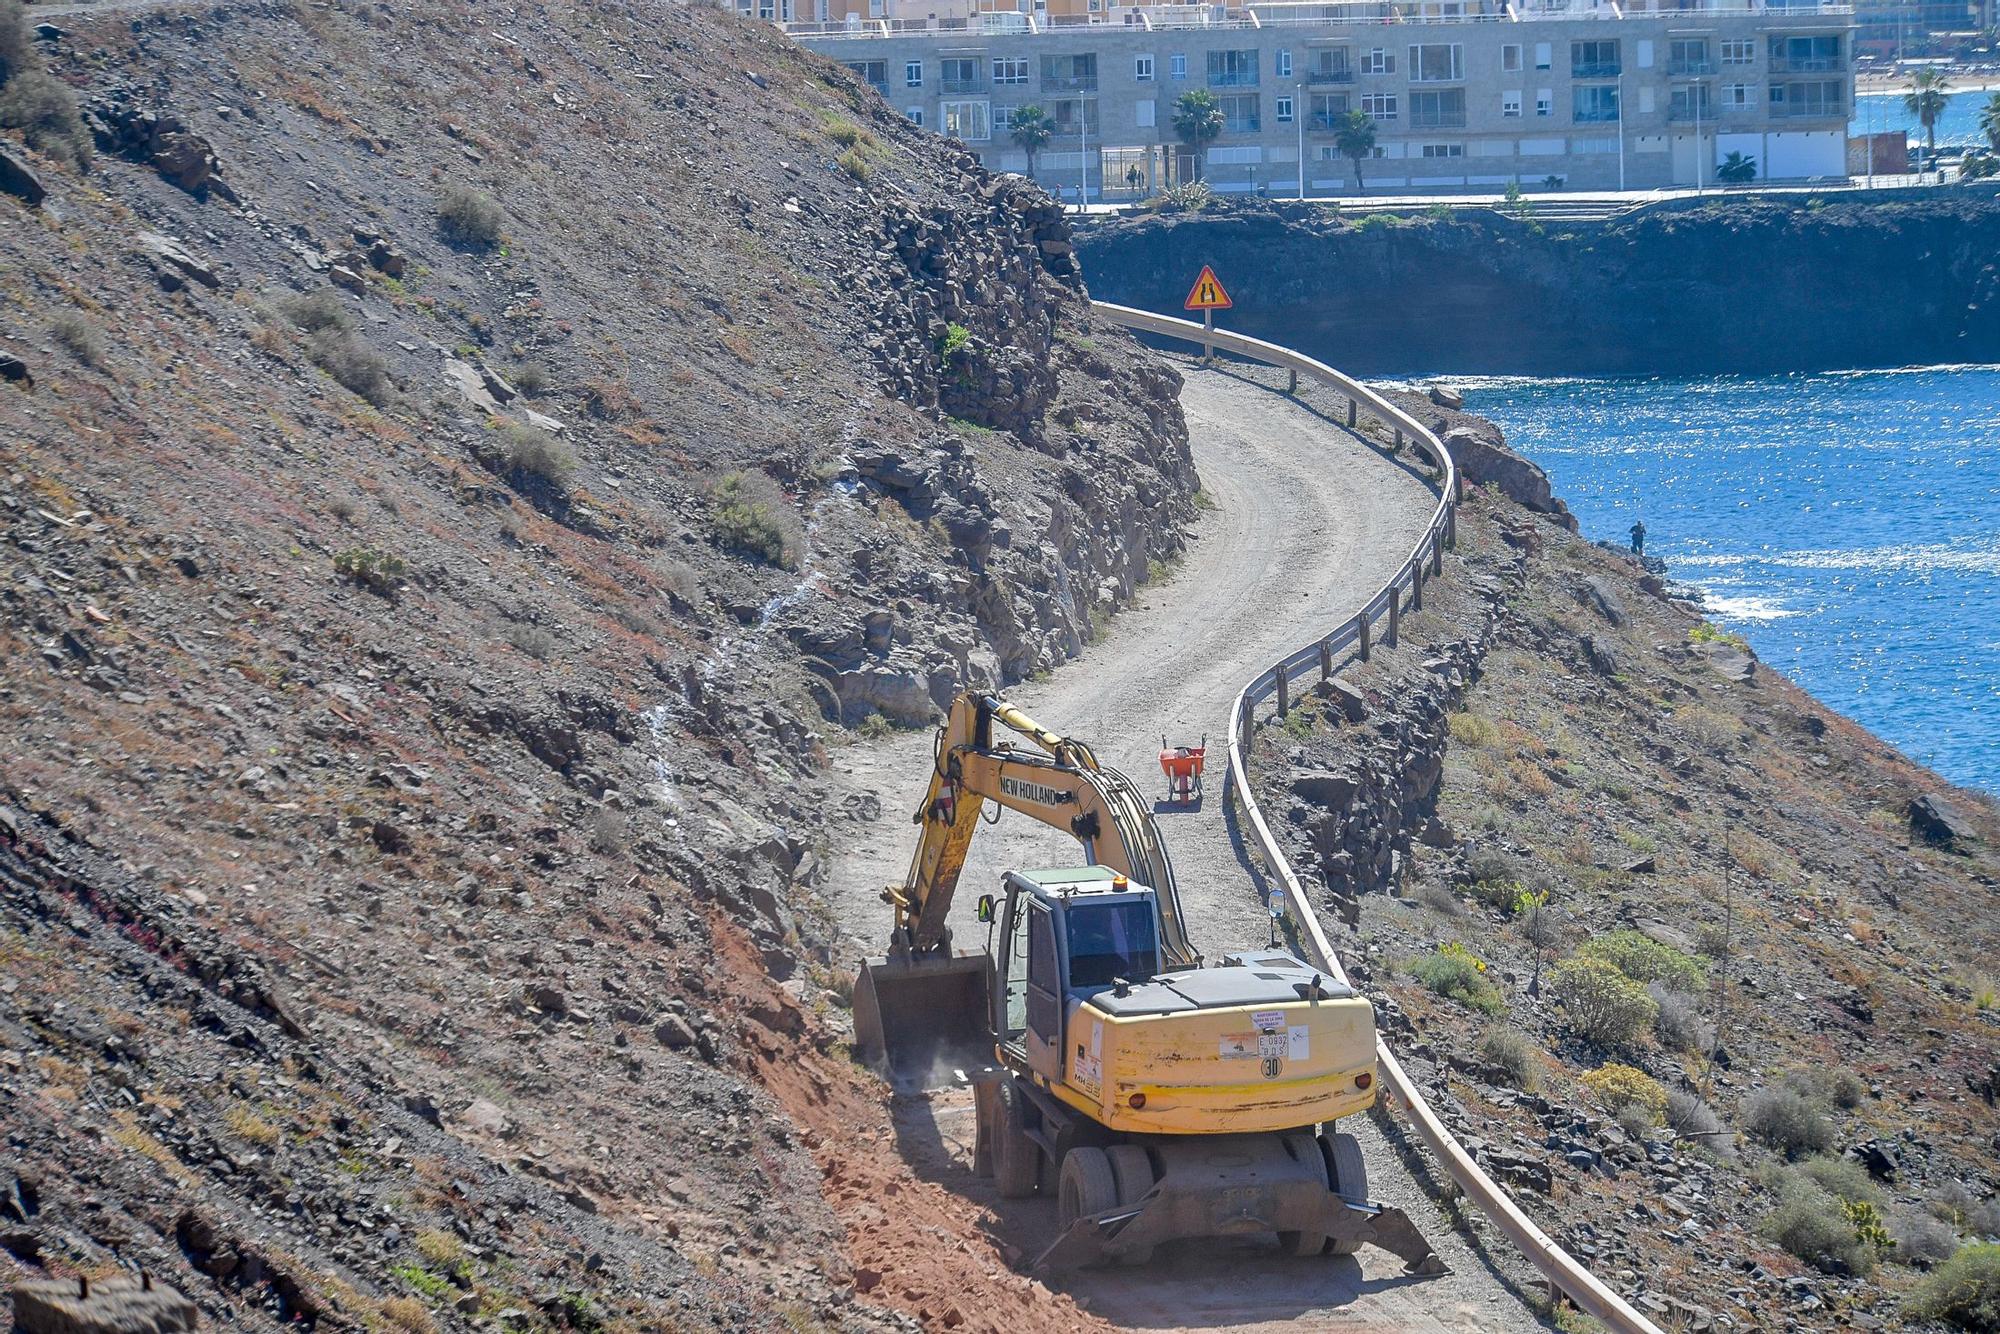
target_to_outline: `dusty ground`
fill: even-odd
[[[1243,374],[1191,371],[1181,394],[1196,462],[1213,509],[1198,523],[1188,556],[1069,667],[1007,693],[1041,722],[1084,738],[1149,792],[1160,789],[1156,753],[1162,731],[1177,741],[1210,737],[1207,799],[1199,810],[1161,811],[1193,940],[1208,954],[1265,940],[1270,922],[1238,852],[1222,798],[1227,710],[1244,680],[1321,627],[1352,614],[1413,547],[1436,501],[1430,486],[1395,459]],[[1456,1271],[1450,1277],[1419,1282],[1403,1279],[1397,1261],[1370,1252],[1355,1261],[1283,1262],[1266,1248],[1189,1243],[1172,1249],[1141,1275],[1085,1275],[1061,1285],[1085,1310],[1123,1328],[1335,1326],[1339,1328],[1497,1330],[1533,1327],[1520,1305],[1452,1231],[1397,1163],[1376,1125],[1363,1121],[1349,1127],[1362,1138],[1377,1196],[1409,1210]],[[854,959],[879,949],[888,914],[876,895],[884,882],[902,879],[913,844],[908,817],[928,780],[931,738],[927,732],[838,753],[834,771],[846,792],[880,796],[881,815],[843,828],[826,887]],[[970,1098],[956,1091],[897,1100],[896,1121],[905,1150],[919,1169],[994,1212],[994,1233],[1024,1254],[1054,1217],[1048,1202],[1000,1202],[970,1171]],[[1065,837],[1012,815],[976,840],[953,918],[963,942],[983,940],[971,902],[1005,867],[1073,862],[1077,848]]]

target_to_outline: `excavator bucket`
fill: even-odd
[[[990,1065],[994,1052],[990,1023],[992,962],[985,952],[964,951],[950,957],[912,961],[888,958],[866,960],[858,973],[853,993],[856,1056],[897,1082],[913,1082],[928,1086],[950,1079],[952,1069]]]

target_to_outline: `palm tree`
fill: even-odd
[[[1935,160],[1935,126],[1943,114],[1949,99],[1949,86],[1943,75],[1933,69],[1924,69],[1915,76],[1911,91],[1903,98],[1907,111],[1919,121],[1926,134],[1927,160]]]
[[[1056,130],[1055,120],[1037,104],[1027,104],[1016,109],[1011,120],[1011,136],[1014,142],[1025,151],[1027,158],[1027,176],[1034,179],[1036,155],[1052,140]]]
[[[1748,184],[1756,178],[1757,168],[1755,159],[1733,150],[1716,169],[1716,178],[1726,184]]]
[[[1336,146],[1339,152],[1353,162],[1358,192],[1365,189],[1361,166],[1363,159],[1370,155],[1377,142],[1376,122],[1366,113],[1359,110],[1350,110],[1334,122],[1333,129]]]
[[[1979,127],[1994,153],[2000,153],[2000,92],[1995,92],[1981,109],[1978,115]]]
[[[1199,180],[1203,178],[1207,147],[1225,128],[1225,116],[1214,95],[1206,90],[1199,89],[1183,94],[1175,104],[1173,123],[1179,140],[1191,149],[1194,161],[1194,179]]]

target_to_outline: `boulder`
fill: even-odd
[[[31,207],[38,207],[46,197],[48,191],[38,176],[24,159],[4,144],[0,144],[0,191],[19,198]]]
[[[1428,395],[1432,403],[1454,410],[1462,410],[1464,406],[1464,397],[1462,392],[1453,387],[1441,384],[1436,384],[1429,387]]]
[[[1294,774],[1291,780],[1292,790],[1302,801],[1337,811],[1344,810],[1352,800],[1358,788],[1355,779],[1347,775],[1321,770]]]
[[[96,1279],[58,1280],[17,1284],[12,1291],[14,1328],[22,1334],[172,1334],[179,1331],[195,1331],[198,1326],[198,1307],[179,1292],[145,1274],[135,1278],[120,1276]]]
[[[34,388],[34,381],[31,371],[25,362],[12,354],[0,353],[0,379],[21,384],[30,389]]]
[[[1316,691],[1337,707],[1348,723],[1352,724],[1364,721],[1368,715],[1368,707],[1366,698],[1362,691],[1341,677],[1335,677],[1315,687]]]
[[[159,233],[143,232],[137,236],[138,244],[151,260],[162,286],[171,291],[178,290],[190,279],[210,289],[218,289],[222,280],[212,267],[195,256],[176,240]]]
[[[1977,840],[1977,831],[1961,811],[1940,795],[1934,793],[1925,795],[1912,801],[1909,810],[1909,821],[1913,830],[1931,842],[1946,847],[1954,847]]]
[[[1609,584],[1600,576],[1588,576],[1578,590],[1579,600],[1592,607],[1613,626],[1622,626],[1627,618],[1623,604]]]
[[[1572,532],[1578,526],[1565,505],[1553,496],[1549,478],[1541,468],[1505,446],[1496,427],[1485,431],[1462,425],[1447,430],[1442,442],[1470,485],[1490,485],[1531,511],[1553,515]]]
[[[1626,668],[1621,655],[1613,644],[1596,636],[1584,636],[1581,642],[1582,649],[1595,672],[1608,678],[1625,674]]]

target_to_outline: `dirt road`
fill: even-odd
[[[1190,370],[1182,398],[1197,463],[1214,508],[1204,516],[1186,561],[1127,612],[1075,663],[1007,694],[1047,726],[1084,738],[1148,792],[1161,792],[1156,753],[1162,732],[1177,743],[1209,738],[1207,801],[1197,810],[1163,810],[1159,818],[1173,858],[1192,938],[1206,955],[1267,940],[1269,918],[1232,841],[1222,798],[1228,708],[1244,679],[1363,604],[1413,548],[1436,501],[1433,491],[1401,464],[1279,394],[1231,374]],[[1362,1138],[1375,1196],[1407,1209],[1455,1272],[1439,1280],[1405,1280],[1396,1260],[1368,1250],[1355,1260],[1285,1261],[1268,1245],[1185,1242],[1144,1271],[1086,1273],[1063,1284],[1093,1314],[1132,1328],[1280,1328],[1308,1324],[1352,1329],[1492,1331],[1535,1328],[1535,1323],[1468,1249],[1400,1168],[1378,1130],[1358,1117],[1346,1127]],[[843,789],[880,798],[881,817],[843,827],[829,890],[854,960],[879,949],[889,920],[879,889],[902,878],[914,845],[910,819],[929,777],[931,736],[924,732],[846,751],[836,765]],[[1024,1252],[1053,1229],[1053,1204],[1004,1202],[970,1173],[971,1106],[963,1091],[897,1099],[896,1118],[905,1154],[921,1174],[942,1181],[1000,1217],[999,1237]],[[954,930],[963,945],[985,940],[971,907],[1007,867],[1074,864],[1078,847],[1068,838],[1010,813],[976,840],[954,911]]]

